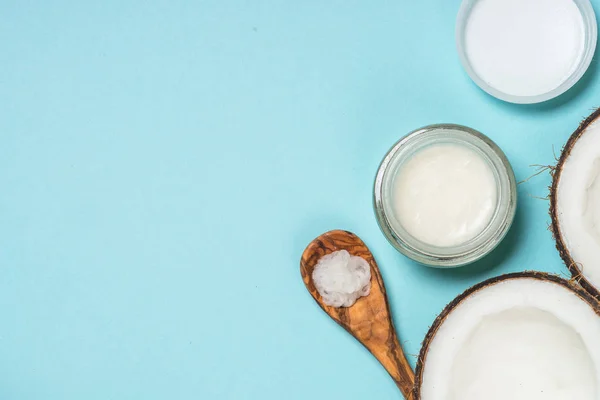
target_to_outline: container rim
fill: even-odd
[[[507,102],[518,104],[531,104],[544,102],[560,96],[574,86],[583,76],[591,64],[596,49],[598,32],[596,16],[592,5],[589,0],[573,0],[581,12],[585,26],[585,41],[583,53],[577,67],[573,69],[572,73],[558,86],[550,91],[536,95],[526,96],[513,95],[499,90],[485,82],[474,70],[467,56],[463,38],[466,24],[471,10],[473,6],[478,0],[463,0],[460,7],[457,18],[455,34],[457,50],[461,64],[469,76],[481,89],[494,97]]]

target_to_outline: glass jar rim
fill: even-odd
[[[596,50],[598,31],[596,16],[590,0],[573,0],[581,13],[585,26],[584,45],[583,52],[576,66],[566,78],[555,88],[547,92],[533,95],[516,95],[504,92],[490,85],[486,82],[475,72],[467,55],[464,40],[464,32],[472,8],[478,0],[463,0],[457,16],[455,32],[455,38],[456,46],[460,61],[467,74],[477,86],[492,96],[504,101],[517,104],[531,104],[545,102],[561,95],[573,87],[583,76],[591,64]]]
[[[413,131],[396,142],[386,154],[380,165],[375,179],[373,201],[377,222],[385,237],[399,252],[416,261],[429,266],[440,267],[457,267],[471,263],[485,256],[497,246],[507,233],[514,219],[517,200],[516,180],[511,165],[502,150],[489,138],[476,130],[461,125],[451,124],[437,124],[427,126]],[[390,187],[396,176],[398,167],[416,152],[440,141],[464,145],[476,150],[489,164],[497,181],[497,202],[495,211],[487,226],[475,238],[456,246],[440,247],[425,243],[417,239],[404,230],[391,210],[391,202]]]

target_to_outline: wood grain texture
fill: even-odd
[[[414,374],[402,350],[392,321],[385,288],[382,277],[372,254],[362,240],[351,232],[336,230],[325,233],[311,242],[302,255],[301,262],[301,274],[307,289],[322,309],[333,319],[367,348],[380,362],[390,375],[407,400],[413,400],[414,382]],[[363,257],[371,265],[371,291],[369,295],[361,298],[353,305],[347,308],[337,308],[328,306],[324,304],[312,280],[312,273],[319,259],[323,256],[339,250],[347,250],[351,255]]]

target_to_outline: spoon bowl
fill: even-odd
[[[363,241],[353,233],[340,230],[335,230],[323,234],[312,241],[303,252],[300,266],[302,278],[308,290],[319,306],[334,320],[368,349],[372,353],[388,372],[406,399],[412,400],[414,387],[414,373],[409,364],[401,347],[392,321],[384,284],[381,274],[373,256]],[[338,308],[326,305],[323,301],[314,284],[312,277],[313,270],[321,257],[339,250],[347,250],[351,255],[361,257],[369,263],[371,268],[371,290],[368,296],[359,298],[353,306]]]

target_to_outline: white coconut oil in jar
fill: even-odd
[[[392,205],[395,215],[407,232],[422,242],[435,246],[443,247],[456,246],[471,240],[485,229],[493,215],[497,200],[497,185],[493,171],[483,157],[474,150],[466,146],[447,143],[426,147],[415,154],[400,167],[393,184]]]
[[[384,158],[378,172],[375,183],[374,202],[377,219],[382,231],[393,246],[412,259],[427,265],[445,267],[465,265],[486,255],[502,240],[511,224],[516,210],[516,185],[512,168],[502,151],[488,138],[476,131],[459,125],[434,125],[414,131],[394,145]]]

